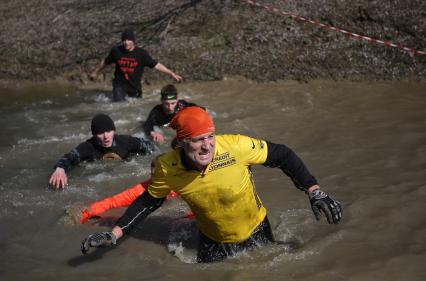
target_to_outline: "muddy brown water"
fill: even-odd
[[[324,191],[341,201],[345,209],[342,224],[329,226],[325,221],[315,221],[306,196],[294,188],[289,179],[280,170],[255,167],[255,178],[258,191],[266,207],[278,244],[261,248],[225,262],[205,265],[194,263],[197,234],[193,221],[183,218],[188,207],[177,199],[169,202],[139,226],[138,230],[111,249],[100,249],[86,256],[80,254],[80,242],[89,233],[108,230],[114,218],[122,214],[123,208],[106,213],[104,220],[83,225],[75,224],[72,218],[73,208],[116,193],[148,177],[150,157],[138,157],[126,162],[97,162],[84,164],[70,172],[70,185],[64,192],[47,189],[47,179],[56,160],[63,154],[90,136],[90,119],[98,112],[109,113],[115,121],[119,133],[143,136],[140,125],[146,117],[150,108],[158,102],[160,85],[146,87],[144,99],[111,104],[109,91],[91,91],[56,85],[46,85],[16,90],[0,89],[0,179],[0,250],[0,280],[187,280],[217,280],[236,281],[259,280],[424,280],[426,273],[426,214],[424,206],[426,198],[426,85],[404,82],[379,83],[314,81],[303,84],[296,82],[256,83],[236,78],[213,82],[185,83],[178,86],[181,97],[206,107],[214,117],[218,133],[238,133],[286,144],[296,151],[319,181]],[[169,141],[173,135],[171,131],[165,130]],[[165,152],[169,146],[164,145],[159,148]]]

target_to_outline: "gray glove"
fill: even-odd
[[[334,200],[321,190],[317,189],[310,193],[309,192],[309,197],[312,209],[316,218],[316,220],[320,220],[321,214],[321,210],[325,215],[329,224],[338,224],[342,217],[342,207],[339,201]]]
[[[111,232],[102,232],[98,233],[90,234],[81,244],[81,250],[83,254],[85,254],[89,251],[90,247],[106,247],[111,245],[111,244],[115,245],[116,243],[116,236]]]

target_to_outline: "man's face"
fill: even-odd
[[[161,100],[161,101],[163,108],[164,112],[167,114],[173,114],[175,110],[176,106],[178,102],[178,100],[177,99],[174,99],[170,100]]]
[[[103,147],[108,148],[112,146],[115,132],[113,129],[112,131],[108,131],[101,134],[97,134],[96,136],[97,138],[100,142]]]
[[[125,50],[130,51],[131,51],[135,48],[135,44],[133,40],[132,42],[131,40],[126,39],[122,41],[123,47],[124,45]]]
[[[213,132],[205,134],[193,138],[183,139],[183,148],[186,156],[194,165],[197,169],[201,171],[205,169],[209,163],[213,160],[215,144],[215,137]]]

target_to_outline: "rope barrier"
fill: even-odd
[[[374,38],[365,36],[348,31],[322,23],[318,21],[311,20],[303,17],[298,16],[290,12],[282,11],[278,9],[266,4],[262,4],[255,1],[249,0],[241,0],[250,5],[263,8],[270,12],[277,13],[290,17],[295,20],[303,22],[312,24],[318,26],[327,30],[331,30],[336,32],[344,34],[350,37],[361,39],[371,42],[373,44],[380,44],[389,47],[396,48],[402,51],[409,53],[413,55],[426,55],[426,51],[420,51],[413,48],[406,47],[401,44],[396,44],[389,41],[376,39]]]

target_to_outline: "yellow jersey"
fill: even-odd
[[[198,229],[210,239],[220,243],[235,243],[245,241],[257,226],[263,221],[266,215],[266,211],[256,191],[250,167],[251,165],[262,164],[266,161],[268,149],[265,141],[240,135],[217,135],[213,159],[204,172],[186,169],[183,165],[181,159],[181,150],[179,149],[168,152],[157,159],[151,185],[149,186],[148,191],[154,198],[162,198],[167,196],[171,190],[177,192],[190,207],[196,217]]]

